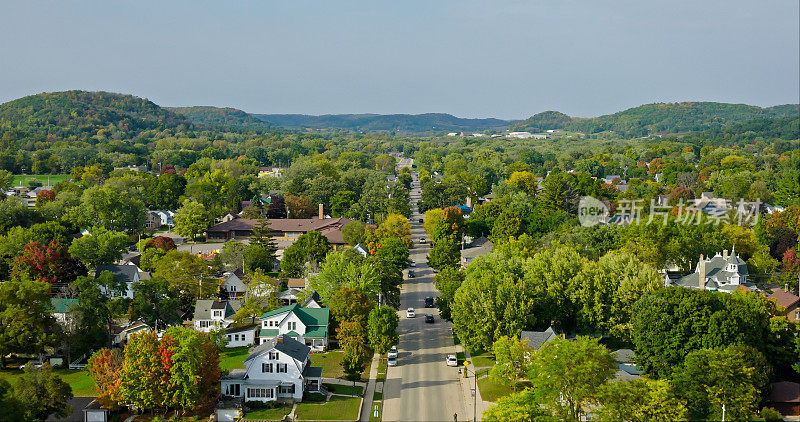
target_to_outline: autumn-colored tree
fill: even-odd
[[[337,330],[337,338],[341,347],[345,353],[341,362],[341,365],[349,378],[356,378],[364,370],[369,353],[365,344],[365,330],[363,326],[357,322],[342,322]]]
[[[151,409],[157,406],[161,406],[165,401],[164,394],[168,392],[161,388],[161,382],[165,377],[164,370],[159,353],[159,343],[156,333],[141,333],[131,335],[125,350],[125,356],[120,375],[121,381],[120,393],[123,400],[142,409]]]
[[[74,281],[78,276],[87,274],[85,267],[70,257],[65,247],[56,241],[51,241],[47,245],[34,241],[25,246],[21,255],[14,261],[12,273],[12,277],[18,276],[24,273],[34,279],[52,284],[57,282],[68,283]]]
[[[177,249],[173,239],[169,237],[163,236],[157,236],[148,240],[145,245],[144,250],[151,248],[156,248],[160,249],[166,253],[172,250]]]
[[[375,307],[375,303],[371,300],[369,296],[359,289],[355,288],[342,287],[333,294],[329,301],[330,311],[335,320],[341,323],[346,321],[359,323],[363,327],[365,327],[371,310]]]
[[[55,200],[56,195],[55,191],[51,190],[43,190],[37,193],[35,207],[39,208],[44,205]]]
[[[103,407],[114,409],[119,407],[122,402],[122,397],[120,393],[121,380],[120,373],[122,368],[123,358],[122,352],[118,349],[103,348],[95,352],[89,360],[86,368],[95,385],[95,390],[98,400]]]

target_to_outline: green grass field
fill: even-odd
[[[325,383],[327,384],[323,384],[327,390],[333,394],[349,395],[356,396],[363,396],[363,387],[358,386],[335,384],[329,384]]]
[[[291,404],[281,404],[279,407],[271,409],[261,409],[248,412],[244,415],[243,420],[276,420],[274,421],[282,420],[285,416],[291,412]]]
[[[483,376],[484,372],[481,372],[481,376],[478,380],[478,387],[483,400],[496,403],[498,399],[515,392],[516,391],[521,391],[530,384],[525,382],[517,383],[516,390],[510,386],[498,383],[493,380],[488,376]],[[469,382],[475,382],[471,378]]]
[[[227,370],[229,371],[233,369],[244,369],[244,361],[247,357],[249,348],[247,345],[242,347],[232,348],[227,348],[220,353],[220,367],[223,371]]]
[[[94,382],[90,377],[88,371],[84,370],[71,370],[58,368],[53,370],[64,381],[71,386],[73,395],[77,397],[96,396],[94,389]],[[4,370],[0,371],[0,379],[4,379],[13,385],[22,376],[23,372],[15,369],[13,370]]]
[[[334,396],[327,402],[322,404],[302,402],[298,404],[295,413],[299,420],[358,420],[360,409],[360,399],[347,397]]]
[[[49,180],[50,185],[54,185],[62,181],[70,179],[70,175],[66,174],[40,175],[14,174],[12,181],[12,186],[27,186],[28,180],[32,179],[36,179],[40,181],[43,185],[47,185]]]

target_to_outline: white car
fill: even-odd
[[[454,355],[450,354],[452,355],[448,355],[446,360],[447,366],[451,366],[455,367],[458,366],[458,361],[456,355]]]
[[[388,357],[387,360],[387,365],[391,367],[396,366],[397,366],[397,357]]]
[[[406,317],[409,318],[414,318],[415,316],[415,309],[413,308],[408,308],[406,312]]]
[[[397,346],[392,346],[388,352],[387,355],[388,358],[397,358],[398,354],[398,351]]]
[[[425,244],[426,242],[426,238],[422,237],[424,238],[420,238],[419,241],[420,244]]]
[[[410,261],[410,266],[412,267],[416,267],[416,262],[413,260]]]

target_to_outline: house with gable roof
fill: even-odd
[[[522,331],[520,337],[521,341],[526,343],[532,350],[537,351],[546,343],[560,336],[551,326],[543,331]]]
[[[229,298],[238,299],[244,296],[248,289],[248,286],[242,281],[243,275],[240,269],[233,272],[225,272],[222,277],[220,286],[220,290],[226,293]]]
[[[223,396],[240,398],[246,401],[274,401],[282,399],[287,400],[302,401],[304,391],[319,391],[322,379],[322,367],[312,367],[309,357],[311,348],[287,335],[279,335],[251,349],[249,356],[244,361],[245,369],[234,369],[227,375],[220,378],[221,392]]]
[[[261,317],[261,329],[259,333],[260,343],[263,344],[279,336],[284,335],[291,337],[315,350],[324,350],[328,344],[329,308],[304,308],[297,304],[293,304],[265,313]]]
[[[757,291],[755,283],[746,282],[749,274],[746,262],[739,257],[734,248],[729,256],[726,249],[722,254],[718,253],[710,259],[700,256],[695,272],[687,275],[677,280],[672,280],[665,276],[665,287],[673,286],[730,293],[740,288]]]
[[[107,271],[112,273],[117,280],[125,283],[126,289],[122,296],[131,299],[133,298],[133,284],[134,284],[140,281],[140,275],[138,267],[135,265],[126,265],[98,265],[95,272],[95,278],[97,278]],[[105,295],[110,292],[104,291]]]
[[[225,300],[215,299],[205,300],[201,299],[196,301],[195,310],[193,320],[194,330],[202,332],[209,332],[214,329],[220,329],[227,328],[233,321],[234,314],[241,308],[241,303],[237,300]]]

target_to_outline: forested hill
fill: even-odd
[[[190,127],[192,123],[185,117],[174,113],[159,106],[148,100],[133,96],[106,92],[67,91],[61,92],[36,94],[0,104],[0,132],[3,136],[3,141],[26,138],[72,139],[87,141],[101,141],[107,139],[130,139],[147,130],[159,130],[171,128],[182,129]]]
[[[254,126],[267,126],[269,124],[241,110],[227,107],[201,106],[193,106],[191,107],[167,107],[167,109],[181,115],[185,116],[195,124],[208,126],[212,125],[217,126],[243,126],[247,127]]]
[[[679,103],[660,103],[643,105],[612,114],[593,118],[577,118],[550,111],[538,114],[511,126],[509,130],[518,130],[533,131],[549,129],[562,129],[581,132],[589,134],[610,131],[619,136],[628,137],[635,137],[653,134],[664,134],[695,131],[720,130],[728,124],[741,123],[762,119],[789,117],[797,117],[800,113],[800,105],[790,104],[764,108],[742,104],[734,104],[710,102],[681,102]]]
[[[478,119],[459,118],[449,114],[437,113],[417,114],[419,115],[399,114],[382,115],[378,114],[344,114],[316,116],[312,115],[290,114],[252,114],[257,118],[275,125],[288,128],[337,129],[368,132],[381,131],[416,133],[424,133],[450,131],[469,131],[502,130],[514,122],[492,118]]]

